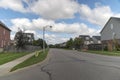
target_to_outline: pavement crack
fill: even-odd
[[[49,64],[45,65],[41,67],[41,71],[46,73],[49,77],[49,80],[52,80],[52,73],[48,70],[44,68]]]

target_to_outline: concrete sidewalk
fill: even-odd
[[[15,66],[20,63],[33,56],[34,54],[35,56],[35,52],[34,52],[30,54],[29,54],[17,59],[2,65],[0,65],[0,76],[2,76],[10,72],[11,69]]]

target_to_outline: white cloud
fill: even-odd
[[[9,9],[20,12],[28,12],[32,13],[31,12],[38,15],[42,16],[43,18],[50,19],[60,19],[73,18],[75,13],[79,12],[78,11],[79,5],[75,0],[58,0],[60,1],[56,0],[0,0],[0,7],[2,8]]]
[[[11,19],[11,23],[14,25],[11,26],[11,30],[15,32],[19,31],[18,30],[18,28],[20,28],[26,30],[39,30],[37,29],[41,30],[43,29],[43,27],[47,26],[45,25],[50,25],[55,24],[54,21],[50,20],[40,19],[41,18],[29,20],[28,18],[14,18],[16,19]]]
[[[65,19],[72,18],[76,15],[74,14],[80,12],[80,17],[85,20],[89,21],[90,23],[95,24],[100,26],[104,26],[104,25],[108,19],[112,16],[115,16],[120,17],[120,14],[119,13],[115,13],[111,10],[110,6],[102,5],[99,3],[95,3],[95,7],[94,8],[90,8],[89,6],[85,4],[81,4],[77,2],[74,0],[58,0],[60,1],[56,0],[9,0],[11,1],[7,0],[0,0],[0,7],[7,9],[9,9],[20,12],[28,12],[32,13],[37,14],[40,16],[41,16],[45,19],[50,19],[54,20],[59,19]],[[36,26],[36,19],[35,21],[34,20]],[[41,24],[39,23],[37,22],[37,24]],[[24,5],[26,4],[27,6]]]
[[[86,25],[83,23],[75,23],[71,24],[63,23],[57,23],[52,20],[48,20],[37,18],[39,19],[28,20],[30,19],[24,18],[15,18],[17,19],[12,19],[11,22],[13,25],[11,26],[11,30],[14,32],[16,32],[18,28],[18,27],[23,29],[27,31],[25,32],[32,32],[34,33],[36,38],[42,38],[42,35],[38,34],[39,33],[35,32],[41,30],[42,32],[43,26],[47,25],[51,25],[53,26],[52,29],[48,28],[46,28],[46,30],[57,33],[64,33],[74,35],[70,37],[81,35],[83,34],[84,35],[93,35],[98,34],[98,31],[96,29],[90,28]],[[53,35],[46,35],[46,39],[47,37],[49,41],[50,40],[55,43],[67,41],[65,40],[69,39],[64,36],[62,37],[57,37],[57,35],[55,34]]]
[[[65,19],[72,18],[76,15],[74,14],[80,12],[80,17],[85,20],[89,21],[90,23],[98,25],[103,27],[104,25],[111,16],[115,16],[120,17],[120,13],[116,13],[111,10],[110,6],[106,5],[101,5],[101,3],[95,3],[95,7],[94,8],[90,8],[89,6],[85,4],[81,4],[79,3],[75,0],[58,0],[60,1],[56,0],[0,0],[0,7],[2,8],[9,9],[20,12],[28,12],[32,13],[31,12],[40,16],[42,16],[42,18],[46,19],[50,19],[54,20],[59,19]],[[37,26],[36,23],[39,24],[41,24],[36,21],[36,20],[34,21],[36,26]],[[61,25],[60,23],[59,25]]]
[[[25,9],[23,2],[26,2],[23,0],[0,0],[0,7],[7,9],[11,9],[12,10],[22,12],[27,12],[27,9]]]
[[[63,23],[55,23],[55,22],[51,20],[39,19],[41,18],[30,20],[26,18],[15,18],[17,19],[12,19],[11,22],[13,24],[11,28],[12,31],[16,32],[18,28],[21,28],[27,30],[39,30],[37,29],[42,30],[44,26],[48,25],[52,25],[53,26],[52,29],[48,28],[45,29],[53,32],[63,33],[76,34],[76,33],[85,34],[91,33],[95,31],[95,29],[90,28],[86,25],[83,23],[75,23],[71,24]]]
[[[31,10],[35,13],[43,17],[43,18],[52,19],[60,19],[73,18],[75,13],[79,10],[78,9],[79,4],[76,2],[74,1],[76,0],[58,0],[60,1],[56,0],[40,0],[33,2],[30,7]]]
[[[81,18],[82,18],[90,22],[91,23],[96,24],[100,26],[103,26],[110,17],[114,15],[114,14],[109,6],[96,5],[95,8],[92,9],[88,6],[84,4],[80,4],[80,9],[79,14],[80,12]]]
[[[46,39],[45,39],[48,44],[53,44],[65,42],[70,38],[65,38],[58,36],[60,35],[50,34],[52,35],[48,34],[45,34]]]
[[[81,34],[86,35],[93,35],[97,34],[97,30],[90,28],[85,24],[83,23],[75,23],[71,24],[61,23],[56,23],[53,28],[52,31],[56,32],[67,33],[69,34],[80,35],[80,34],[83,35]]]
[[[84,4],[80,4],[79,10],[80,16],[81,18],[90,22],[90,23],[95,24],[99,26],[103,27],[108,20],[109,18],[114,16],[115,17],[120,17],[120,13],[116,13],[111,10],[110,6],[102,5],[100,3],[96,3],[94,8],[90,8],[88,5]]]

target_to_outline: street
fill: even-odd
[[[120,80],[120,57],[108,56],[93,54],[88,53],[80,52],[73,50],[55,49],[50,49],[48,57],[48,61],[47,59],[43,64],[39,64],[33,67],[32,67],[18,71],[12,73],[5,76],[1,76],[0,79],[1,80]]]

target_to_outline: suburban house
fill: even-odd
[[[64,48],[65,46],[66,48],[66,42],[64,42],[60,44],[59,43],[60,47]]]
[[[34,34],[32,33],[23,33],[25,41],[28,43],[26,44],[32,45],[34,40]]]
[[[40,50],[41,49],[41,46],[35,46],[33,45],[33,41],[34,41],[34,34],[33,33],[26,33],[21,30],[20,30],[15,34],[14,40],[11,40],[11,45],[5,48],[5,51],[8,51],[8,52],[32,52],[37,50]],[[24,44],[24,47],[23,48],[22,47],[16,46],[18,44],[18,45],[23,43]],[[18,44],[18,43],[20,43]]]
[[[93,43],[93,42],[92,38],[88,35],[80,35],[79,38],[80,38],[84,41],[84,45],[88,45],[92,43]]]
[[[24,41],[26,44],[27,45],[32,45],[34,40],[34,34],[32,33],[26,33],[22,32]],[[19,32],[17,32],[14,39],[15,43],[15,45],[18,39],[17,37],[20,36]]]
[[[92,39],[93,43],[89,44],[88,47],[89,50],[102,50],[101,37],[102,36],[92,36]]]
[[[3,48],[9,45],[10,43],[10,34],[11,30],[3,23],[0,21],[0,51],[4,49]]]
[[[111,51],[115,48],[114,41],[115,40],[119,41],[117,42],[120,43],[120,18],[115,17],[111,17],[105,25],[103,29],[102,29],[100,33],[101,35],[102,45],[103,43],[103,48],[107,47],[108,50]]]
[[[96,44],[101,44],[101,36],[92,36],[93,43]]]
[[[81,45],[81,49],[88,49],[88,45],[93,43],[93,42],[92,38],[88,35],[79,35],[79,39],[80,37],[83,41],[83,44]]]

